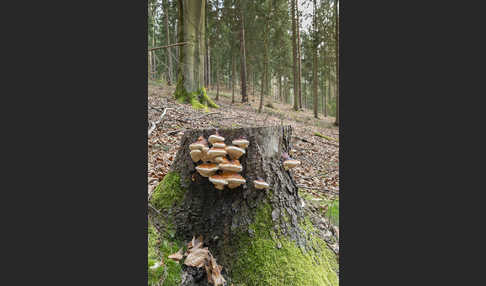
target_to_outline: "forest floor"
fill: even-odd
[[[259,96],[249,95],[249,104],[240,104],[241,98],[239,93],[235,93],[235,104],[231,104],[231,91],[220,90],[219,100],[215,102],[221,107],[217,109],[211,109],[207,112],[193,109],[190,105],[179,103],[172,97],[175,87],[149,81],[148,90],[148,122],[156,122],[165,110],[165,115],[155,129],[148,138],[148,174],[149,194],[167,173],[177,153],[182,135],[185,129],[206,128],[229,128],[280,125],[292,125],[293,132],[291,157],[301,161],[301,167],[291,169],[302,197],[320,206],[325,213],[328,207],[335,209],[329,214],[335,225],[339,224],[338,202],[339,198],[339,128],[333,125],[335,117],[324,117],[320,114],[320,119],[315,119],[311,110],[299,111],[294,111],[291,106],[266,99],[263,113],[258,113]],[[210,89],[207,94],[214,100],[216,91]],[[337,213],[337,217],[331,213]]]

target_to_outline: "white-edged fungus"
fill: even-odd
[[[300,165],[300,161],[290,158],[288,154],[284,152],[282,156],[284,161],[283,164],[285,170],[288,170],[295,167]]]
[[[216,189],[221,190],[223,190],[225,185],[228,185],[227,179],[226,181],[221,175],[214,174],[216,175],[211,175],[208,180],[214,184]]]
[[[248,148],[249,142],[245,137],[241,137],[232,141],[232,144],[244,149]]]
[[[235,146],[227,146],[225,149],[229,156],[233,159],[239,159],[244,153],[245,155],[245,149]]]
[[[231,172],[240,172],[242,171],[242,167],[239,161],[237,160],[233,160],[229,161],[228,159],[224,158],[223,157],[223,161],[220,163],[219,164],[219,169],[224,171]]]
[[[202,150],[205,146],[207,147],[208,145],[206,139],[202,136],[200,136],[197,140],[197,141],[189,145],[189,149],[192,150]]]
[[[227,145],[223,142],[216,142],[211,146],[218,148],[225,148],[226,146]]]
[[[203,153],[201,150],[197,149],[193,150],[191,150],[190,153],[191,158],[193,162],[199,162],[197,161],[201,160]]]
[[[238,174],[233,172],[225,172],[221,175],[228,183],[228,187],[231,189],[233,189],[245,183],[247,183],[246,182],[245,178]]]
[[[208,153],[207,153],[210,158],[218,157],[221,156],[225,156],[227,153],[225,149],[226,148],[211,147],[213,148],[209,149]]]
[[[221,156],[217,156],[219,157],[215,157],[211,160],[215,163],[219,163],[218,164],[222,162],[223,162],[223,158],[225,157]]]
[[[209,137],[208,139],[209,143],[213,144],[217,142],[224,142],[225,140],[225,138],[219,135],[217,131],[216,133],[210,136]]]
[[[258,179],[254,180],[254,185],[256,189],[265,189],[269,188],[269,184],[264,181],[264,180],[260,178],[256,178]]]
[[[209,159],[211,159],[208,154],[208,152],[210,148],[206,146],[204,148],[203,146],[201,160],[205,162],[210,162],[211,160]]]
[[[205,164],[198,165],[196,168],[196,169],[200,175],[204,177],[208,177],[216,173],[217,170],[219,169],[218,164],[210,163],[203,163]]]

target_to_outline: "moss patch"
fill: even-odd
[[[180,175],[176,172],[169,172],[164,178],[161,183],[157,186],[152,195],[151,204],[158,210],[167,210],[171,208],[181,202],[185,193],[185,189],[181,188],[180,181]]]
[[[206,111],[208,110],[208,107],[215,108],[219,108],[219,106],[208,96],[204,87],[200,88],[196,91],[192,92],[188,92],[183,85],[183,80],[181,76],[179,76],[177,85],[176,90],[174,95],[176,99],[179,103],[189,103],[195,109],[202,109]]]
[[[272,210],[270,204],[264,204],[258,209],[254,223],[249,227],[255,232],[252,238],[246,233],[242,233],[238,236],[237,257],[231,269],[232,278],[235,286],[266,285],[270,286],[285,285],[313,286],[318,285],[338,285],[337,268],[337,260],[334,253],[328,248],[325,242],[314,234],[315,230],[309,220],[303,222],[302,227],[306,230],[309,242],[314,250],[304,251],[293,242],[285,238],[281,238],[276,241],[272,228],[271,212]],[[278,242],[282,247],[277,249]]]
[[[149,222],[148,233],[148,285],[157,285],[158,281],[164,280],[163,285],[179,285],[181,281],[181,273],[182,271],[181,264],[167,258],[171,254],[177,252],[183,244],[175,240],[169,240],[160,236],[151,224]],[[157,263],[159,263],[160,267],[151,268]]]
[[[335,138],[324,135],[318,132],[316,132],[312,135],[316,136],[332,141],[339,142],[339,140]]]

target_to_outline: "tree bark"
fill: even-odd
[[[167,50],[168,72],[168,85],[170,86],[172,83],[173,78],[172,73],[173,69],[172,64],[172,54],[170,46]],[[164,0],[164,6],[166,7],[165,12],[165,23],[166,29],[167,45],[169,46],[170,44],[170,39],[169,26],[168,15],[169,9],[168,0]]]
[[[269,127],[226,129],[217,130],[227,144],[240,136],[246,136],[250,143],[244,155],[239,160],[243,168],[241,174],[246,180],[246,184],[234,189],[217,190],[208,180],[195,171],[195,167],[200,164],[191,160],[189,146],[200,136],[207,138],[217,131],[213,129],[198,129],[186,131],[181,140],[179,150],[169,172],[151,196],[148,212],[151,224],[177,249],[196,236],[203,235],[204,242],[223,269],[222,273],[229,285],[311,285],[338,285],[336,256],[329,248],[327,241],[335,239],[329,233],[330,226],[313,214],[311,206],[307,204],[299,197],[297,187],[291,171],[284,170],[281,160],[282,153],[291,151],[292,128],[288,126],[273,126]],[[193,284],[184,283],[181,285],[207,285],[204,269],[195,269],[191,267],[182,267],[181,271],[172,275],[182,276]],[[255,189],[253,181],[260,177],[271,186],[266,190]]]
[[[316,0],[313,1],[314,5],[313,24],[313,79],[313,105],[314,117],[318,119],[318,87],[317,66],[317,46],[318,42],[317,35],[317,28],[316,7]]]
[[[296,37],[297,39],[296,33],[297,35],[296,26],[296,10],[295,12],[296,5],[295,7],[296,3],[297,0],[291,0],[291,6],[292,28],[292,40],[293,62],[293,81],[294,79],[293,86],[294,102],[293,107],[296,112],[299,108],[298,103],[298,81],[297,77],[298,77],[297,69],[298,65],[297,60],[297,48]]]
[[[301,109],[303,108],[302,101],[302,96],[301,85],[302,87],[301,80],[302,76],[301,59],[301,50],[300,29],[300,24],[299,15],[298,4],[298,0],[296,0],[296,15],[297,43],[297,60],[298,66],[297,73],[298,82],[297,80],[298,86],[298,98],[299,108]]]
[[[232,54],[232,73],[231,77],[232,95],[232,102],[230,103],[234,104],[235,102],[235,96],[234,98],[235,92],[235,81],[236,69],[235,56],[233,51]]]
[[[336,60],[336,119],[334,125],[339,126],[339,91],[340,93],[339,86],[339,20],[338,5],[339,1],[335,0],[335,6],[336,24],[335,42]]]
[[[245,38],[244,17],[244,2],[243,4],[241,0],[239,1],[240,7],[240,38],[241,60],[241,70],[240,74],[241,78],[241,89],[242,103],[244,103],[248,102],[247,88],[246,83],[246,55]]]

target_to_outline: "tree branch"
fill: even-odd
[[[179,42],[181,43],[177,43],[164,46],[156,47],[152,48],[148,50],[149,52],[155,50],[164,48],[168,48],[174,46],[183,46],[181,45],[191,44],[188,42]]]

